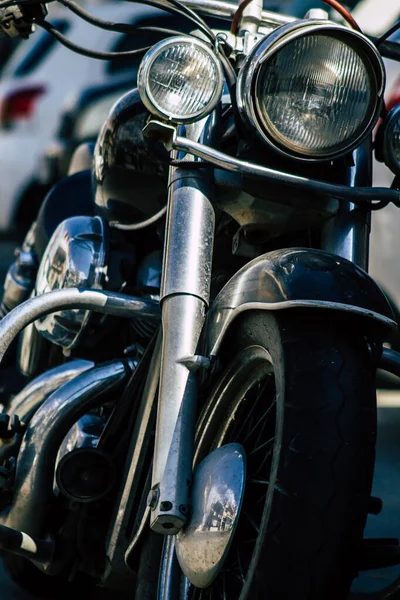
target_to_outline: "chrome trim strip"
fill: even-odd
[[[13,398],[7,411],[10,416],[18,415],[21,422],[28,423],[36,411],[50,395],[57,389],[72,379],[86,371],[95,367],[95,363],[87,360],[77,359],[58,366],[45,372],[37,377],[27,385]]]
[[[117,293],[88,289],[68,288],[50,292],[26,301],[11,311],[0,323],[0,359],[1,361],[10,344],[22,329],[37,319],[49,313],[68,308],[84,308],[98,312],[121,317],[132,318],[144,318],[160,321],[160,310],[158,302],[149,299],[139,298]]]
[[[272,302],[247,302],[236,307],[226,309],[227,315],[222,328],[218,331],[218,337],[212,336],[212,342],[207,349],[207,354],[211,356],[217,355],[223,338],[231,323],[237,315],[247,310],[268,310],[273,311],[297,308],[307,308],[331,310],[344,312],[368,318],[375,321],[391,329],[397,329],[398,325],[395,321],[374,311],[355,306],[327,301],[309,300],[290,300],[292,301]]]

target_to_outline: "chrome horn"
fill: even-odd
[[[117,360],[90,369],[69,381],[53,392],[36,412],[29,424],[23,440],[17,463],[14,495],[15,499],[9,512],[2,519],[8,526],[32,535],[46,535],[45,527],[46,517],[53,491],[54,469],[60,445],[72,426],[82,415],[103,402],[105,395],[121,387],[131,373],[129,365]]]

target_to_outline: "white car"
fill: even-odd
[[[141,57],[116,59],[105,61],[88,58],[74,53],[62,45],[42,29],[38,28],[27,41],[23,40],[7,63],[0,79],[0,233],[18,229],[30,223],[35,216],[41,196],[37,173],[42,152],[54,135],[62,107],[67,99],[91,84],[104,83],[112,78],[127,77],[127,72],[132,71],[132,87],[135,86],[137,68]],[[69,11],[60,9],[46,19],[55,26],[74,43],[100,51],[122,51],[146,45],[146,37],[140,34],[134,36],[102,30],[90,25]],[[103,19],[116,22],[132,23],[147,21],[157,10],[144,6],[125,3],[112,2],[90,7],[90,12]]]

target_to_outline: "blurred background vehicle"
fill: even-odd
[[[107,61],[101,84],[90,81],[87,87],[77,88],[69,94],[65,102],[54,110],[57,122],[54,134],[45,146],[40,159],[35,156],[35,170],[28,184],[24,186],[22,194],[17,194],[15,216],[12,220],[18,231],[24,232],[32,221],[40,203],[49,189],[60,179],[68,174],[68,168],[73,152],[81,143],[88,142],[94,144],[101,127],[110,109],[120,96],[135,86],[137,71],[140,60],[128,58]],[[119,40],[110,45],[110,50],[125,51],[153,43],[153,36],[147,33],[133,40],[131,35],[116,34]],[[155,11],[144,6],[136,5],[132,24],[145,24],[147,19],[154,25],[154,15]],[[264,2],[264,9],[272,11],[287,11],[291,0],[281,0],[274,2]],[[106,4],[96,11],[91,8],[91,12],[103,18],[115,18],[114,4]],[[70,23],[65,24],[64,18],[69,19],[72,14],[68,11],[54,22],[63,33],[67,29],[66,34],[70,37],[69,29]],[[43,40],[52,47],[60,45],[44,32]],[[160,13],[159,17],[164,25],[174,17]],[[125,5],[128,9],[128,19],[132,16],[132,5]],[[71,61],[80,60],[79,56],[69,53]],[[123,13],[118,20],[126,18]],[[0,177],[3,166],[0,162]],[[174,27],[178,26],[175,17]],[[44,41],[35,43],[40,46]],[[185,22],[179,26],[188,26]],[[92,39],[90,44],[95,47]],[[105,12],[113,13],[108,16]],[[0,91],[2,85],[0,80]]]
[[[39,172],[39,180],[44,189],[48,189],[63,177],[67,176],[74,150],[82,143],[88,143],[94,145],[100,130],[113,104],[126,92],[132,89],[132,74],[129,72],[129,76],[117,81],[112,80],[105,84],[86,87],[64,106],[60,115],[55,136],[45,149],[41,161]]]
[[[104,61],[92,59],[72,53],[43,30],[39,30],[28,40],[23,42],[11,56],[3,70],[0,81],[0,233],[24,231],[36,214],[45,190],[40,182],[39,163],[44,149],[56,133],[62,107],[68,99],[73,99],[90,84],[102,84],[131,76],[131,88],[136,85],[136,75],[140,57],[121,58]],[[135,36],[105,31],[92,27],[73,14],[59,9],[52,23],[74,43],[104,51],[125,51],[153,44],[160,34],[138,32]],[[101,18],[143,26],[150,20],[154,25],[154,14],[163,15],[160,11],[147,6],[124,3],[107,2],[91,8],[91,12]]]

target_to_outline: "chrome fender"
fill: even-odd
[[[204,356],[216,356],[229,326],[239,314],[247,310],[281,310],[293,308],[312,308],[339,311],[352,314],[365,319],[368,326],[375,324],[384,334],[397,327],[392,309],[384,293],[371,277],[360,268],[348,260],[324,251],[306,248],[292,248],[276,250],[260,256],[248,263],[231,278],[215,299],[208,314],[202,337],[202,348]]]

